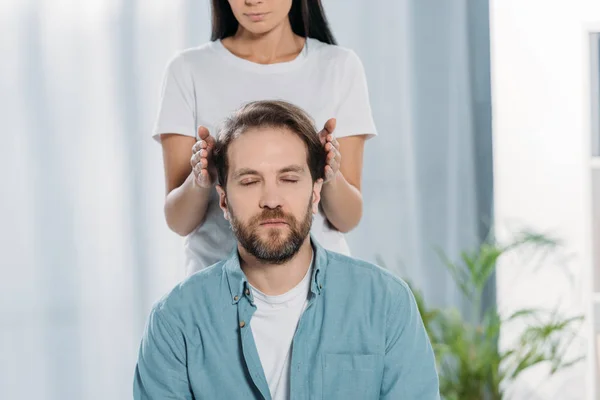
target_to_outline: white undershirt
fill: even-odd
[[[259,356],[271,394],[272,400],[285,400],[289,399],[290,366],[292,342],[299,320],[308,303],[312,265],[312,262],[305,276],[297,286],[282,295],[268,296],[251,286],[255,304],[257,307],[250,324]]]

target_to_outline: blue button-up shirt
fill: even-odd
[[[327,251],[313,241],[315,255],[308,305],[299,322],[293,339],[290,370],[290,400],[376,399],[397,400],[428,400],[439,399],[438,379],[433,352],[413,296],[406,283],[385,270],[369,263]],[[255,344],[251,328],[252,316],[256,309],[248,282],[240,266],[238,255],[235,251],[230,258],[193,275],[177,286],[154,306],[143,337],[134,379],[134,399],[261,399],[270,400],[271,396]]]

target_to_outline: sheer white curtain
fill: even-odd
[[[364,217],[358,230],[348,235],[354,255],[371,260],[378,256],[382,257],[389,268],[409,277],[424,291],[429,303],[462,305],[458,291],[441,265],[435,249],[443,248],[453,260],[460,250],[471,249],[485,234],[490,223],[492,190],[491,108],[490,104],[488,0],[466,1],[401,0],[393,1],[330,0],[325,2],[328,17],[341,44],[354,48],[361,57],[366,69],[374,114],[380,137],[367,143],[363,189],[365,201]]]
[[[167,229],[162,213],[164,189],[160,147],[150,139],[163,69],[176,50],[208,41],[210,25],[209,1],[115,0],[6,0],[0,4],[0,112],[2,117],[0,223],[0,396],[1,400],[131,399],[132,375],[143,325],[151,304],[183,276],[181,240]],[[480,137],[487,138],[488,64],[473,62],[487,57],[486,48],[469,42],[473,18],[465,0],[448,2],[406,0],[396,1],[325,0],[325,7],[340,43],[356,50],[365,64],[374,113],[380,136],[368,143],[365,164],[365,216],[360,228],[349,236],[354,254],[372,261],[379,254],[392,269],[412,277],[435,303],[458,302],[457,292],[438,268],[432,248],[439,245],[453,253],[477,241],[479,233],[478,216],[490,206],[485,196],[492,188],[480,184],[487,175],[485,163],[475,157]]]
[[[174,1],[118,1],[36,0],[2,3],[1,21],[2,71],[0,78],[0,106],[3,122],[1,152],[3,184],[0,231],[2,249],[0,253],[0,399],[131,399],[132,376],[142,328],[151,303],[182,277],[181,240],[167,230],[162,215],[164,189],[160,147],[150,139],[150,131],[156,109],[161,75],[168,59],[185,44],[187,3]],[[208,25],[208,6],[203,1],[198,24]]]

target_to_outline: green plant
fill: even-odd
[[[559,243],[543,235],[525,232],[506,246],[494,240],[487,240],[474,251],[461,252],[459,262],[453,262],[440,251],[440,256],[455,282],[472,306],[472,319],[466,318],[455,308],[444,309],[428,308],[421,293],[409,281],[437,358],[441,396],[447,400],[500,400],[506,398],[505,388],[527,369],[540,364],[547,364],[551,375],[580,361],[583,357],[566,360],[564,354],[576,335],[583,316],[561,317],[558,312],[536,309],[523,309],[504,317],[495,309],[487,309],[482,313],[482,300],[485,288],[495,270],[499,258],[513,251],[526,249],[544,253],[556,247]],[[501,328],[518,322],[525,326],[518,338],[509,348],[500,350],[497,341]]]

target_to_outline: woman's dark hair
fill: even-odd
[[[331,31],[320,0],[292,0],[292,4],[289,16],[292,30],[296,35],[313,38],[325,43],[334,45],[337,44]],[[227,0],[212,0],[212,29],[211,40],[213,41],[226,38],[234,35],[238,28],[238,23]]]
[[[322,144],[313,122],[306,112],[299,107],[283,101],[254,101],[246,104],[239,109],[225,120],[219,132],[217,141],[213,150],[213,161],[217,171],[218,183],[225,189],[227,182],[229,164],[227,152],[231,143],[250,129],[268,127],[286,129],[297,136],[304,142],[307,152],[307,162],[313,182],[324,177],[324,170],[326,162],[327,153]]]

